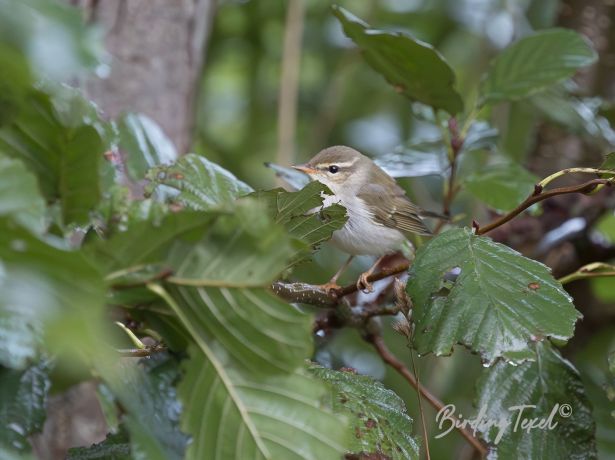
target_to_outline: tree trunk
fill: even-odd
[[[97,102],[107,116],[114,117],[124,111],[141,112],[155,120],[174,143],[180,153],[186,153],[191,145],[194,116],[194,103],[205,52],[205,46],[214,12],[215,0],[79,0],[88,20],[99,25],[104,31],[106,48],[111,56],[110,73],[107,78],[90,80],[86,85],[88,97]]]

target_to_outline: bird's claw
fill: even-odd
[[[368,281],[368,277],[372,274],[368,272],[365,272],[360,275],[356,285],[358,290],[363,292],[365,293],[369,293],[373,292],[373,284]]]

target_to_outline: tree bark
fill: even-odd
[[[124,111],[141,112],[155,120],[174,143],[180,153],[186,153],[191,146],[194,117],[194,107],[204,55],[215,7],[215,0],[79,0],[89,21],[96,23],[104,32],[106,49],[111,56],[110,73],[106,78],[94,78],[86,83],[86,94],[99,105],[107,116],[114,117]]]

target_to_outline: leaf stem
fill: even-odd
[[[531,206],[546,199],[559,195],[570,194],[575,193],[588,194],[596,190],[597,187],[603,185],[610,186],[614,184],[615,178],[609,178],[605,179],[601,178],[591,180],[580,185],[556,188],[548,191],[544,191],[542,184],[544,180],[535,185],[534,191],[520,204],[514,209],[508,213],[496,219],[490,223],[484,226],[480,226],[475,221],[473,226],[476,230],[476,234],[481,235],[486,233],[500,226],[509,221]],[[545,179],[548,183],[553,180],[558,173],[557,173]],[[559,177],[564,174],[560,174],[556,177]]]
[[[603,277],[615,277],[615,266],[613,265],[600,262],[595,262],[586,265],[573,272],[558,279],[561,284],[566,284],[581,279]]]
[[[118,321],[114,323],[123,330],[137,349],[142,350],[146,349],[147,348],[145,344],[127,327],[122,323]]]
[[[440,411],[445,405],[425,387],[418,382],[414,376],[409,370],[387,347],[381,335],[371,335],[364,338],[367,342],[371,343],[383,361],[389,365],[410,383],[410,385],[426,399],[436,410]],[[462,423],[456,418],[452,417],[454,420],[453,422],[455,427],[460,433],[474,448],[484,459],[488,451],[486,446],[478,439],[473,436],[471,432],[464,428]]]

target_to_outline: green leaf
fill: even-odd
[[[64,81],[98,65],[100,57],[103,53],[102,37],[97,29],[86,26],[79,9],[60,2],[45,0],[21,0],[17,2],[10,0],[0,0],[0,41],[12,47],[27,57],[31,67],[40,78]]]
[[[521,166],[514,163],[489,166],[480,172],[472,174],[464,180],[464,185],[466,189],[479,199],[495,210],[502,212],[506,212],[513,209],[526,198],[533,190],[534,186],[539,180],[536,176],[531,173]]]
[[[251,187],[241,181],[225,169],[201,156],[194,154],[188,154],[183,156],[172,165],[155,167],[148,172],[146,178],[152,182],[148,188],[148,194],[155,190],[164,196],[168,195],[169,201],[199,211],[224,208],[232,204],[237,198],[253,191]]]
[[[350,447],[350,452],[358,454],[363,452],[382,455],[393,460],[419,459],[419,444],[412,435],[412,420],[407,414],[403,400],[392,391],[387,389],[379,382],[370,377],[344,371],[337,371],[315,365],[310,367],[310,372],[331,385],[333,390],[333,407],[336,412],[349,415],[352,423],[350,429],[353,441]]]
[[[551,337],[565,341],[573,335],[575,322],[582,315],[575,309],[570,297],[552,276],[548,267],[525,257],[513,250],[488,238],[476,235],[468,228],[450,230],[437,236],[419,249],[411,269],[408,290],[414,304],[413,316],[416,326],[414,345],[420,354],[431,352],[440,355],[451,354],[454,343],[460,343],[479,353],[485,363],[491,363],[500,356],[517,362],[535,357],[529,343]],[[461,272],[453,283],[443,278],[455,267]]]
[[[23,230],[0,219],[0,363],[9,367],[22,368],[37,355],[42,346],[47,352],[60,351],[68,353],[72,358],[88,356],[94,360],[106,351],[109,344],[101,345],[105,332],[101,316],[104,299],[104,284],[99,272],[89,264],[80,253],[59,249],[32,236]],[[75,348],[74,343],[81,343]]]
[[[24,165],[21,161],[9,158],[0,153],[0,216],[11,216],[19,223],[36,233],[40,233],[44,230],[45,203],[42,197],[36,178]]]
[[[323,194],[330,195],[330,190],[320,182],[314,181],[305,186],[302,190],[295,192],[288,192],[280,188],[267,191],[258,191],[250,196],[265,204],[267,208],[267,213],[275,222],[283,225],[292,237],[299,239],[313,247],[330,238],[332,233],[343,226],[347,220],[345,209],[339,205],[333,205],[316,212],[312,211],[322,208]]]
[[[120,148],[125,154],[125,163],[129,174],[132,179],[137,181],[143,179],[149,169],[162,164],[174,163],[178,157],[175,147],[156,122],[143,114],[128,113],[121,116],[117,123],[119,134],[119,142]]]
[[[88,447],[82,447],[72,448],[68,450],[67,460],[132,460],[130,441],[128,434],[124,429],[115,434],[109,434],[104,441]]]
[[[178,390],[184,406],[199,409],[184,412],[182,419],[182,428],[193,435],[193,441],[188,450],[187,459],[201,460],[235,458],[240,459],[248,458],[298,460],[303,459],[338,460],[348,448],[348,430],[345,420],[333,414],[323,402],[326,398],[327,391],[323,384],[299,372],[288,375],[282,374],[255,374],[229,364],[223,353],[204,340],[196,339],[198,347],[193,347],[186,365],[186,374]]]
[[[182,407],[178,400],[175,384],[180,375],[178,363],[166,354],[157,354],[146,359],[122,364],[117,378],[107,382],[126,412],[123,421],[130,434],[133,457],[151,460],[183,460],[189,438],[179,427]],[[196,406],[187,406],[189,411],[196,410]]]
[[[46,416],[46,406],[50,384],[49,373],[50,367],[48,361],[42,361],[23,370],[14,370],[0,367],[0,424],[3,428],[0,432],[0,446],[19,452],[30,451],[29,435],[42,431]]]
[[[129,227],[112,235],[108,240],[100,239],[88,242],[83,251],[107,273],[132,267],[164,262],[167,258],[170,247],[183,241],[184,239],[192,244],[197,241],[208,224],[218,216],[214,214],[209,214],[189,212],[167,214],[160,221],[152,220],[137,221],[129,223]]]
[[[599,168],[599,169],[611,171],[612,170],[615,174],[615,152],[612,152],[607,154],[603,162]]]
[[[506,421],[511,424],[503,430],[501,439],[495,444],[500,429],[496,426],[489,429],[481,428],[482,436],[496,449],[490,453],[489,458],[506,460],[519,459],[597,459],[591,408],[577,370],[552,347],[547,343],[536,343],[537,360],[516,366],[501,362],[496,364],[479,382],[478,407],[484,411],[484,420]],[[520,421],[516,431],[514,427],[521,410],[521,420],[534,418],[545,419],[552,422],[552,428],[523,429]],[[511,409],[511,407],[530,406],[522,409]]]
[[[60,202],[64,226],[72,223],[83,224],[88,221],[90,211],[95,207],[100,197],[99,176],[99,165],[105,147],[96,123],[84,116],[77,123],[71,110],[77,110],[71,101],[54,101],[41,91],[30,95],[27,101],[28,110],[22,110],[17,118],[10,125],[0,129],[0,151],[12,157],[20,159],[37,176],[42,192],[49,203]]]
[[[551,29],[540,31],[525,37],[514,43],[493,59],[481,87],[481,95],[483,103],[494,103],[506,100],[517,100],[542,90],[549,86],[571,77],[579,69],[595,62],[597,55],[583,36],[569,29]]]
[[[3,69],[0,73],[0,127],[9,123],[19,112],[22,109],[32,81],[29,67],[27,62],[22,55],[13,49],[0,42],[0,69]]]
[[[494,147],[498,139],[499,135],[498,129],[492,126],[488,122],[481,120],[472,123],[463,142],[461,152],[470,152],[483,149],[488,149]]]
[[[443,109],[453,116],[463,110],[463,103],[461,97],[454,88],[455,76],[453,70],[439,53],[430,45],[415,39],[405,33],[392,33],[372,29],[364,22],[341,7],[333,6],[333,12],[342,25],[345,33],[351,39],[359,46],[366,61],[372,68],[384,76],[389,83],[394,86],[395,90],[414,101],[418,101],[438,109]]]

